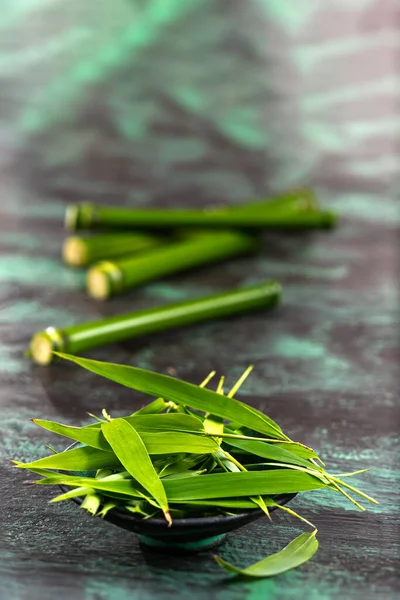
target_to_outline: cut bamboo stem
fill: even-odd
[[[62,255],[63,259],[69,266],[76,267],[81,267],[89,265],[104,259],[114,258],[126,255],[133,254],[147,250],[168,242],[168,238],[144,233],[122,233],[102,234],[90,237],[72,236],[67,238],[64,243],[62,249]]]
[[[275,306],[279,302],[281,295],[281,286],[272,280],[254,286],[232,290],[224,293],[160,307],[111,317],[101,320],[72,326],[61,329],[50,327],[43,331],[35,333],[30,344],[29,353],[33,361],[41,365],[46,365],[52,362],[54,357],[53,351],[63,352],[76,355],[93,348],[153,333],[212,319],[221,318]]]
[[[67,206],[65,223],[67,228],[72,230],[101,227],[115,229],[141,229],[214,228],[223,228],[236,227],[243,228],[302,229],[332,227],[337,219],[332,212],[318,210],[317,201],[312,191],[306,190],[295,190],[268,200],[260,200],[238,206],[197,210],[182,209],[124,208],[106,207],[88,203],[76,204]]]
[[[159,248],[151,249],[136,256],[125,257],[116,261],[103,261],[89,269],[86,280],[86,288],[89,295],[94,298],[102,300],[149,281],[191,268],[255,251],[260,247],[258,236],[250,236],[238,231],[219,231],[217,232],[200,233],[179,241],[164,245]]]

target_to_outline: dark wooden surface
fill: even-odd
[[[305,11],[300,21],[288,9],[261,9],[256,3],[190,2],[188,11],[171,2],[171,19],[154,26],[151,10],[136,2],[148,39],[145,45],[136,44],[129,6],[118,0],[110,16],[107,2],[83,3],[11,3],[5,8],[0,45],[0,376],[1,435],[0,494],[0,598],[6,600],[200,599],[237,600],[302,598],[312,600],[399,598],[399,419],[398,396],[399,320],[398,208],[392,197],[396,172],[396,98],[390,59],[396,47],[391,36],[394,10],[382,11],[375,1],[358,16],[332,0],[329,13]],[[358,479],[359,486],[381,502],[364,513],[353,511],[342,497],[321,492],[301,495],[292,505],[319,527],[320,549],[312,561],[296,571],[272,580],[229,583],[208,552],[182,558],[142,551],[133,535],[86,515],[72,504],[48,505],[51,490],[23,485],[27,476],[13,470],[6,458],[28,460],[45,454],[44,442],[57,443],[28,421],[33,416],[77,424],[84,422],[87,414],[107,407],[115,416],[138,408],[145,398],[65,363],[43,368],[32,365],[23,355],[32,333],[49,325],[60,326],[222,290],[272,277],[284,285],[283,304],[278,310],[189,328],[97,350],[89,356],[164,371],[174,368],[178,376],[198,383],[213,367],[232,382],[249,363],[256,366],[240,397],[274,417],[291,436],[315,447],[333,472],[374,467]],[[268,235],[262,255],[226,263],[152,284],[102,305],[89,300],[82,290],[83,273],[69,271],[59,262],[64,204],[87,199],[118,205],[164,205],[201,206],[207,203],[231,203],[304,183],[318,186],[323,205],[340,210],[343,218],[337,231],[304,236]],[[238,565],[247,565],[275,550],[300,530],[290,517],[274,515],[272,526],[265,519],[230,535],[218,554]],[[274,43],[263,45],[263,30]]]

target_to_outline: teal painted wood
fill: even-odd
[[[374,466],[363,478],[363,490],[379,499],[380,505],[363,514],[351,511],[341,498],[320,492],[300,496],[293,505],[319,527],[320,550],[310,564],[273,580],[229,584],[209,553],[179,558],[141,551],[135,537],[83,514],[72,504],[49,506],[50,490],[23,486],[26,475],[14,471],[6,460],[0,464],[0,600],[52,600],[57,597],[87,600],[163,599],[270,600],[395,599],[399,594],[399,439],[398,378],[399,346],[398,206],[391,198],[398,160],[397,78],[388,65],[397,45],[389,15],[377,0],[357,2],[359,13],[340,1],[330,0],[330,12],[301,0],[302,10],[292,11],[290,2],[187,2],[187,13],[179,12],[182,2],[170,2],[172,27],[156,15],[157,2],[135,3],[146,25],[146,44],[141,44],[131,20],[133,3],[116,2],[111,16],[108,2],[72,2],[3,3],[0,44],[0,400],[2,423],[0,451],[3,458],[31,459],[45,454],[45,434],[30,423],[30,417],[56,419],[76,425],[105,405],[115,416],[139,407],[144,398],[69,365],[34,366],[22,355],[33,332],[52,325],[61,327],[114,314],[196,297],[272,277],[284,283],[284,302],[278,311],[192,327],[93,351],[90,357],[152,368],[198,382],[214,367],[232,382],[249,363],[256,367],[243,389],[242,398],[267,412],[293,436],[315,447],[334,471]],[[320,186],[324,207],[342,211],[340,229],[331,233],[267,236],[263,253],[157,282],[100,306],[84,296],[83,274],[63,267],[60,258],[64,204],[89,199],[106,205],[201,206],[205,203],[232,203],[306,182]],[[273,531],[286,543],[299,531],[291,518],[274,516],[274,525],[261,521],[230,535],[218,553],[236,564],[246,566],[278,548]],[[37,43],[26,50],[27,22]]]

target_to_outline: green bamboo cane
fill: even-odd
[[[78,267],[86,266],[102,260],[124,256],[152,248],[168,242],[170,238],[149,233],[127,232],[122,231],[117,233],[104,233],[93,236],[71,236],[66,239],[63,245],[62,254],[64,260],[69,266]],[[223,207],[223,210],[232,211],[238,214],[262,210],[274,212],[298,212],[318,209],[318,202],[313,191],[306,189],[298,189],[277,198],[268,200],[258,200],[243,204]],[[192,236],[192,230],[183,229],[176,233],[176,237]]]
[[[51,327],[34,335],[30,343],[29,354],[34,362],[43,365],[51,363],[53,359],[53,351],[65,352],[76,355],[93,348],[161,331],[204,321],[253,311],[274,306],[279,302],[281,295],[281,286],[272,280],[253,286],[231,290],[227,292],[169,305],[111,317],[102,320],[81,324],[59,329]]]
[[[82,267],[102,260],[141,252],[160,245],[167,242],[169,238],[143,233],[134,232],[130,233],[119,232],[121,233],[102,234],[89,237],[73,236],[68,237],[64,242],[62,249],[62,255],[64,262],[73,267]]]
[[[258,236],[250,236],[238,231],[220,231],[194,234],[186,239],[167,244],[138,255],[126,257],[115,261],[103,261],[89,269],[86,280],[86,288],[89,295],[96,299],[104,299],[149,281],[191,268],[255,251],[260,248],[260,241]]]
[[[202,227],[211,228],[226,228],[233,227],[285,229],[302,229],[332,227],[337,219],[333,213],[326,211],[319,211],[314,194],[309,190],[295,190],[284,195],[273,198],[268,201],[262,200],[239,206],[198,210],[181,209],[125,208],[105,207],[88,203],[67,206],[65,223],[68,229],[96,228],[139,229],[144,228],[157,229],[198,228]]]

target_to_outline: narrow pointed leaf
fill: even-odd
[[[51,499],[50,503],[55,503],[82,496],[89,494],[94,492],[93,488],[89,487],[85,486],[87,487],[81,487],[75,488],[71,490],[70,491],[59,495]]]
[[[50,469],[63,470],[80,471],[95,470],[108,467],[119,467],[121,466],[119,461],[113,452],[108,452],[87,446],[80,448],[76,448],[40,459],[29,463],[19,464],[17,468],[23,468],[28,470],[33,469]]]
[[[204,431],[208,434],[215,436],[222,434],[224,430],[224,424],[222,418],[214,415],[209,415],[204,421]]]
[[[269,459],[269,460],[282,462],[302,466],[306,468],[310,468],[314,465],[307,460],[297,456],[288,450],[278,447],[274,444],[269,444],[265,442],[227,438],[224,439],[224,443],[238,449],[246,451],[254,455]]]
[[[165,492],[170,503],[180,503],[192,500],[202,500],[230,498],[234,492],[236,497],[265,496],[271,496],[315,490],[326,487],[320,480],[304,472],[281,470],[259,472],[242,472],[204,475],[175,480],[163,480]],[[43,485],[60,484],[91,487],[96,490],[102,490],[118,494],[138,495],[138,484],[130,480],[108,481],[100,479],[61,475],[57,477],[50,477],[34,483]]]
[[[199,433],[204,433],[204,428],[201,421],[189,415],[177,413],[168,413],[170,414],[142,415],[134,415],[123,418],[132,424],[138,432],[176,431]],[[101,430],[101,426],[104,421],[95,423],[88,426],[79,428],[61,424],[56,422],[38,419],[32,419],[35,424],[55,433],[69,437],[68,432],[72,432],[79,429],[85,431]],[[107,445],[103,437],[103,444],[106,449]],[[93,441],[97,435],[93,432]],[[98,443],[102,444],[98,439]]]
[[[192,454],[173,462],[168,463],[164,466],[159,474],[162,477],[177,473],[188,471],[190,469],[204,461],[206,454],[201,455],[199,454]]]
[[[321,481],[309,474],[299,471],[277,470],[261,472],[229,472],[218,474],[209,474],[194,478],[181,479],[178,483],[173,480],[165,481],[165,488],[170,502],[204,499],[231,497],[233,492],[238,496],[278,495],[288,493],[294,493],[319,489],[326,487]]]
[[[134,415],[156,414],[160,413],[167,408],[168,404],[163,398],[157,398],[151,402],[135,412]]]
[[[43,477],[47,477],[53,475],[58,475],[57,471],[49,469],[39,468],[30,468],[26,470],[28,470],[33,473],[37,474]],[[16,467],[24,468],[25,465],[26,464],[20,461],[10,461],[13,462]]]
[[[146,431],[140,432],[149,454],[169,454],[183,452],[190,452],[196,454],[200,454],[213,452],[217,450],[218,446],[214,440],[197,435],[188,433],[169,431],[162,433],[163,429],[160,427],[159,433],[150,433]],[[101,429],[101,424],[95,424],[85,427],[75,427],[44,420],[35,420],[35,423],[48,430],[96,449],[110,452],[111,448],[104,436]],[[195,426],[193,430],[198,429],[202,425],[197,420],[187,415],[174,414],[172,415],[157,415],[160,416],[171,416],[180,418],[184,417],[188,417]],[[126,421],[131,422],[131,417],[127,417]]]
[[[34,419],[33,422],[44,429],[63,436],[91,447],[110,452],[111,450],[110,446],[103,436],[101,429],[101,423],[96,423],[86,427],[78,427],[70,426],[55,422],[38,419]]]
[[[311,559],[318,548],[318,542],[316,538],[316,531],[309,533],[304,533],[288,544],[284,549],[277,553],[273,554],[262,560],[244,569],[240,569],[217,556],[214,557],[217,563],[228,572],[243,576],[261,578],[274,576],[297,567]]]
[[[143,498],[144,489],[136,482],[132,479],[116,480],[96,480],[95,478],[66,475],[61,474],[57,476],[48,477],[38,481],[32,482],[37,485],[64,485],[74,487],[88,487],[108,494],[117,495],[120,497],[125,497]]]
[[[185,505],[193,506],[216,507],[222,508],[241,509],[247,510],[250,509],[258,510],[258,506],[251,500],[244,498],[222,498],[224,499],[199,500],[185,501]],[[266,506],[274,506],[277,502],[271,498],[264,496],[262,498]]]
[[[205,454],[214,452],[218,449],[218,445],[212,438],[208,438],[192,434],[180,432],[173,432],[155,433],[141,432],[140,434],[144,442],[149,454],[167,454],[180,453]]]
[[[277,443],[276,446],[289,451],[294,454],[304,459],[319,458],[317,453],[313,449],[303,446],[299,444],[295,444],[284,442],[280,443]]]
[[[198,471],[190,470],[192,471],[178,472],[173,474],[167,475],[162,478],[162,481],[174,479],[182,479],[190,477],[196,477],[201,475],[205,472],[202,470],[196,470]]]
[[[216,415],[230,421],[234,421],[273,438],[287,439],[278,425],[271,419],[259,411],[234,399],[169,376],[164,375],[138,368],[116,364],[97,361],[60,353],[55,353],[60,357],[72,361],[86,369],[118,383],[153,396],[161,396],[178,404],[185,405],[197,410]]]
[[[167,498],[164,487],[152,463],[148,452],[145,445],[140,436],[133,426],[124,419],[118,418],[102,425],[102,432],[121,463],[132,476],[137,481],[148,491],[157,502],[163,511],[168,521],[171,522]]]
[[[138,432],[176,431],[204,434],[204,428],[202,422],[194,417],[183,413],[166,413],[168,414],[146,415],[133,415],[129,417],[125,417],[125,420],[131,424]]]

